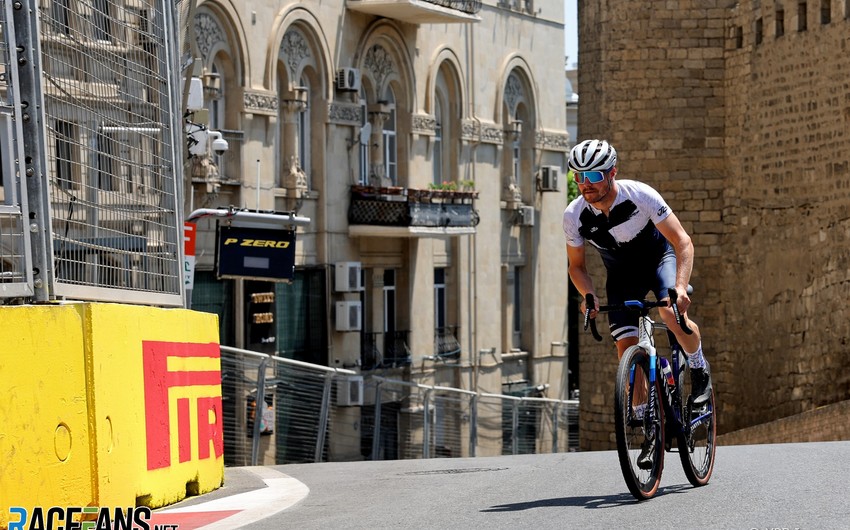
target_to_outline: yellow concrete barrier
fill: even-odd
[[[0,379],[6,387],[0,403],[0,528],[9,525],[12,505],[31,511],[36,507],[64,506],[159,507],[221,486],[223,479],[223,442],[217,315],[186,310],[96,303],[79,303],[62,305],[0,307]]]

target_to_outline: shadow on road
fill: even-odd
[[[552,507],[582,507],[590,509],[610,508],[634,504],[638,502],[630,493],[621,493],[616,495],[566,497],[499,505],[480,510],[484,512],[507,512]],[[659,488],[657,496],[679,493],[691,488],[687,483]]]

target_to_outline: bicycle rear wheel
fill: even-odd
[[[656,382],[655,400],[648,404],[643,418],[637,417],[633,407],[639,405],[640,400],[632,401],[635,394],[645,403],[649,400],[649,357],[644,349],[638,346],[633,346],[627,349],[620,361],[615,384],[615,431],[618,455],[622,473],[629,490],[636,499],[641,500],[648,499],[655,495],[659,486],[664,462],[664,427],[663,416],[664,412],[661,400],[663,390],[659,378]],[[637,461],[648,432],[654,431],[656,437],[654,449],[651,454],[651,469],[641,469],[638,465]],[[650,426],[649,417],[654,417],[654,425]],[[648,414],[651,407],[654,414]]]
[[[677,436],[678,449],[685,474],[691,484],[696,487],[707,485],[713,471],[716,445],[716,411],[713,390],[709,401],[701,407],[693,407],[693,397],[688,397],[682,408],[682,422],[685,428]],[[679,381],[683,396],[690,396],[690,369],[684,361],[685,368],[681,373]]]

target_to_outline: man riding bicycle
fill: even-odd
[[[686,316],[691,302],[687,289],[693,265],[694,251],[690,237],[659,193],[647,184],[631,180],[617,180],[617,152],[607,141],[594,139],[581,142],[570,151],[569,170],[578,185],[581,194],[567,206],[563,218],[570,278],[582,296],[582,312],[586,310],[584,299],[588,293],[593,295],[594,307],[590,309],[590,318],[596,316],[600,304],[585,262],[585,243],[589,242],[599,251],[607,272],[606,293],[608,303],[613,305],[644,297],[652,290],[658,300],[668,299],[667,290],[673,287],[677,294],[677,304],[684,322],[693,330],[693,334],[687,335],[678,324],[671,307],[659,308],[660,316],[687,354],[692,380],[692,394],[696,407],[706,403],[711,396],[711,380],[709,366],[703,355],[699,327]],[[627,348],[638,343],[638,316],[633,312],[609,312],[609,327],[621,358]],[[655,437],[649,436],[638,460],[639,466],[651,465],[647,456],[652,454]]]

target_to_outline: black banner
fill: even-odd
[[[273,281],[291,281],[294,276],[295,244],[295,231],[227,226],[219,226],[218,243],[216,248],[217,276],[221,278],[244,278],[263,279]]]

